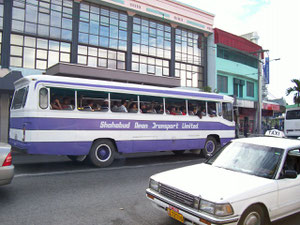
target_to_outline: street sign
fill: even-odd
[[[269,74],[270,76],[269,71],[269,57],[266,57],[265,59],[265,63],[263,68],[264,72],[264,76],[265,82],[267,84],[271,83],[270,82],[269,78],[270,80]]]

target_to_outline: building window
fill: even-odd
[[[48,1],[26,0],[13,0],[12,23],[12,32],[22,33],[31,35],[56,39],[61,40],[71,41],[72,37],[72,14],[73,0],[63,0],[65,1],[57,0]]]
[[[4,9],[4,2],[3,4],[4,0],[0,0],[0,30],[4,29],[3,28],[3,23]]]
[[[133,16],[133,31],[132,50],[134,54],[132,56],[132,70],[144,74],[151,74],[159,76],[170,76],[169,67],[170,67],[171,49],[171,25],[163,23],[138,16]]]
[[[119,50],[126,51],[127,49],[127,13],[105,7],[82,2],[80,5],[80,11],[79,34],[79,43],[84,44]]]
[[[245,85],[245,81],[243,80],[238,79],[234,78],[234,95],[238,97],[243,98],[243,86]]]
[[[180,63],[176,62],[175,65],[175,77],[177,77],[181,79],[181,86],[188,87],[190,87],[201,88],[203,83],[203,71],[202,67],[192,65],[184,63]]]
[[[218,91],[224,93],[228,93],[228,77],[224,76],[218,75],[217,79],[217,83]]]
[[[201,54],[201,48],[198,48],[202,45],[199,46],[199,41],[203,41],[202,40],[201,36],[197,33],[192,31],[181,28],[177,28],[176,31],[176,36],[175,40],[176,44],[175,43],[176,55],[176,61],[177,61],[198,65],[202,65]]]
[[[254,83],[252,82],[248,82],[247,80],[247,96],[250,97],[254,97]]]
[[[133,52],[139,54],[156,57],[167,59],[171,59],[171,25],[162,23],[142,17],[138,16],[134,16],[133,21]]]
[[[39,69],[44,70],[49,67],[50,67],[59,62],[70,62],[70,55],[71,47],[70,43],[63,42],[59,41],[47,40],[47,39],[11,34],[11,47],[10,45],[11,50],[10,65],[13,67],[20,67],[32,69]]]
[[[201,35],[195,32],[181,28],[176,28],[175,35],[176,33],[175,40],[175,61],[176,59],[175,68],[175,77],[181,77],[181,86],[200,88],[204,87],[203,86],[203,67],[201,67],[202,63],[202,55],[203,53],[201,48],[203,39]]]
[[[164,60],[152,57],[143,56],[141,55],[137,55],[133,54],[132,57],[132,71],[134,71],[138,72],[142,74],[154,74],[158,76],[169,76],[169,60]]]
[[[96,67],[102,67],[106,68],[115,69],[125,70],[125,53],[120,51],[104,49],[105,48],[99,48],[88,46],[79,45],[78,48],[78,63],[81,64]]]
[[[254,68],[258,68],[258,62],[257,58],[253,57],[237,52],[231,51],[231,50],[220,47],[218,47],[217,52],[217,57],[232,61],[246,65]]]

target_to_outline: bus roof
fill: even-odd
[[[15,82],[15,86],[16,88],[28,82],[35,82],[35,88],[40,84],[58,85],[60,87],[64,85],[69,88],[71,85],[75,89],[79,89],[83,88],[86,89],[95,90],[96,88],[103,89],[115,90],[117,92],[124,92],[133,94],[134,93],[144,95],[151,95],[165,97],[190,98],[196,99],[201,98],[214,101],[234,102],[232,97],[219,94],[215,93],[211,93],[189,90],[174,88],[169,88],[138,84],[124,83],[119,82],[98,80],[81,78],[75,78],[59,76],[45,75],[31,75],[23,78]]]

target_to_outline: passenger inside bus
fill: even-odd
[[[68,97],[64,97],[63,100],[63,104],[61,105],[63,110],[73,110],[74,108],[74,104],[71,103],[71,99]]]
[[[88,105],[84,106],[84,110],[87,111],[94,111],[94,102],[91,100],[89,100],[88,99],[87,104]]]
[[[124,99],[122,99],[121,102],[121,104],[119,108],[119,112],[128,112],[127,107],[127,101]]]
[[[108,103],[108,99],[104,99],[104,100],[101,106],[101,110],[99,111],[106,112],[107,112],[109,107]]]
[[[137,104],[138,103],[132,102],[129,107],[129,108],[128,112],[131,113],[137,113],[138,111]]]
[[[216,115],[216,103],[212,102],[208,102],[208,113],[210,117],[215,117]]]
[[[63,109],[59,99],[57,96],[53,96],[52,100],[50,104],[51,104],[51,109],[56,110],[62,110]]]

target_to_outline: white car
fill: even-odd
[[[242,225],[266,225],[275,220],[282,218],[300,211],[300,159],[300,141],[282,138],[270,137],[258,137],[254,138],[237,139],[232,141],[226,145],[211,158],[204,163],[168,171],[154,175],[150,177],[149,187],[146,191],[147,198],[158,208],[169,214],[173,218],[183,223],[188,224],[213,225],[215,224]]]

